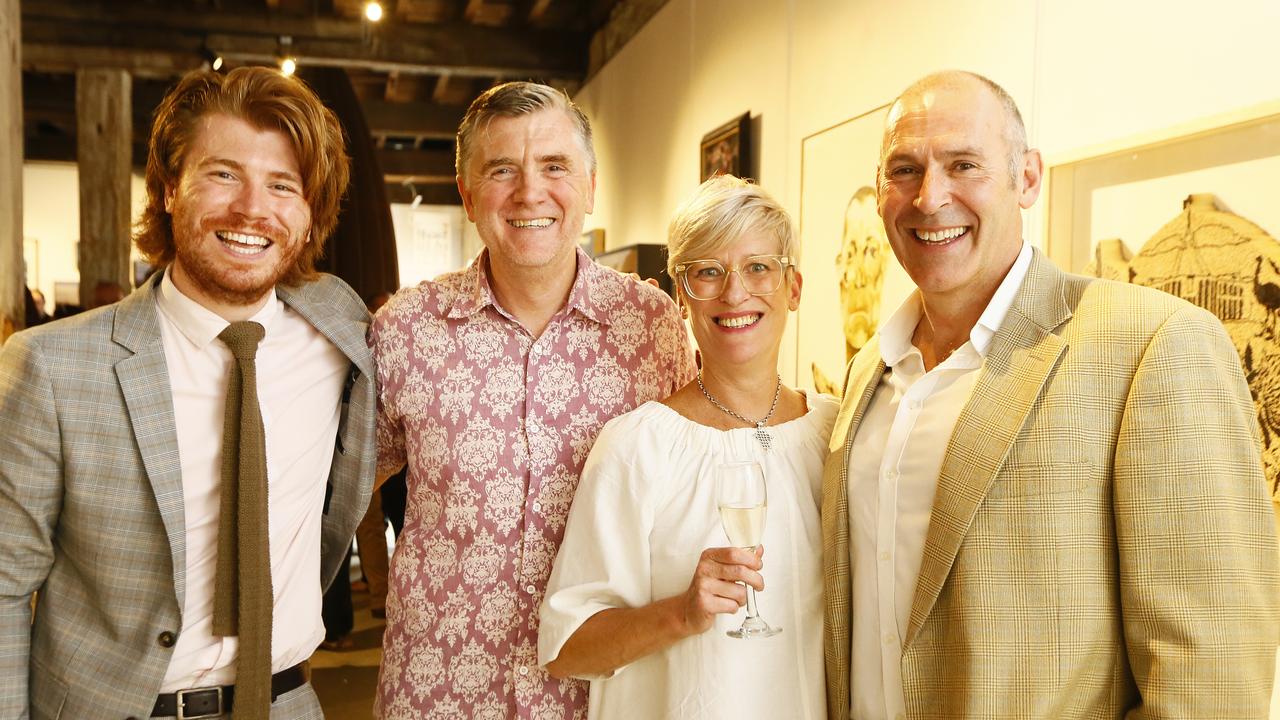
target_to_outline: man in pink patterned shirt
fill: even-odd
[[[383,661],[374,713],[383,718],[586,718],[586,683],[552,679],[536,662],[538,610],[584,459],[604,422],[645,402],[663,398],[692,379],[694,369],[685,331],[673,302],[657,288],[593,263],[577,246],[585,214],[592,212],[596,162],[587,118],[562,92],[533,83],[508,83],[486,91],[470,107],[458,131],[457,179],[465,208],[486,247],[468,268],[399,292],[377,316],[371,336],[380,382],[379,473],[383,477],[409,463],[406,522],[392,562]]]

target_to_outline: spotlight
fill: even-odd
[[[199,52],[200,56],[205,67],[214,71],[220,71],[225,63],[221,55],[209,49],[207,45],[202,45]]]
[[[292,57],[283,57],[280,61],[280,70],[283,75],[287,76],[291,76],[295,73],[297,65],[296,60]]]
[[[367,3],[364,7],[364,12],[365,16],[370,22],[379,22],[383,16],[383,9],[379,2],[375,0]]]

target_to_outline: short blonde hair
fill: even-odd
[[[761,187],[732,175],[716,175],[702,183],[694,194],[677,209],[668,229],[668,249],[667,272],[675,281],[677,265],[687,261],[709,257],[750,231],[761,231],[775,236],[780,244],[780,254],[787,255],[798,261],[798,246],[794,225],[788,212]]]

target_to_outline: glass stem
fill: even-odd
[[[757,619],[758,615],[756,605],[756,592],[752,586],[746,584],[747,594],[747,619],[750,620]]]

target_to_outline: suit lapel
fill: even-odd
[[[876,335],[851,361],[844,389],[844,399],[832,430],[824,472],[821,520],[823,543],[824,590],[826,595],[824,647],[828,680],[828,701],[830,707],[848,707],[852,568],[850,564],[848,492],[848,453],[859,424],[885,369]]]
[[[296,287],[277,286],[277,291],[282,300],[303,317],[336,346],[365,375],[373,377],[374,372],[371,354],[366,338],[368,326],[367,322],[352,322],[348,312],[339,312],[327,298],[327,293],[335,291],[330,284],[322,281],[308,282]],[[329,285],[327,291],[323,286]]]
[[[145,471],[152,487],[169,542],[175,577],[175,588],[179,604],[183,603],[185,590],[185,520],[181,469],[172,396],[154,296],[159,273],[155,279],[127,297],[116,306],[112,340],[135,353],[116,364],[115,369]]]
[[[1064,292],[1066,277],[1039,252],[1035,251],[1028,273],[999,332],[994,336],[970,400],[961,412],[941,469],[904,646],[910,646],[933,608],[952,567],[966,533],[1051,374],[1066,349],[1066,342],[1052,332],[1072,316]]]

